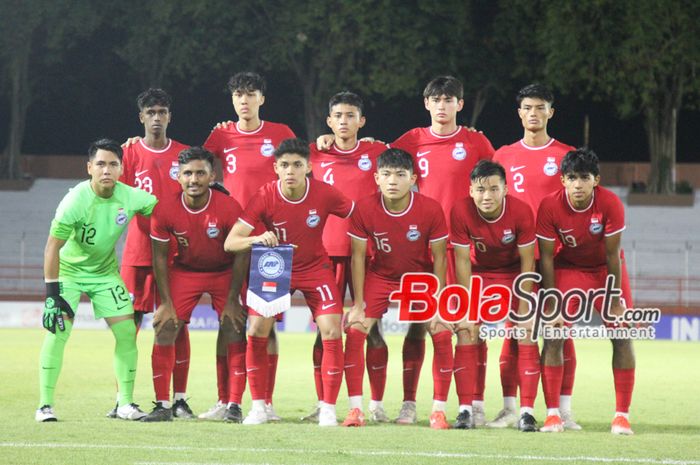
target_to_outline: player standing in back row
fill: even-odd
[[[253,72],[239,72],[231,77],[228,82],[228,88],[231,93],[232,103],[239,121],[219,125],[213,130],[205,142],[204,147],[218,157],[222,164],[224,186],[244,208],[261,185],[277,179],[273,166],[273,152],[282,140],[295,137],[291,129],[286,125],[262,120],[260,116],[260,108],[265,102],[266,83],[263,77]],[[220,337],[217,346],[217,380],[219,400],[213,408],[199,416],[206,419],[221,419],[225,415],[228,380],[228,376],[242,376],[227,372],[226,347]],[[278,347],[276,334],[273,328],[269,338],[268,357],[268,386],[266,390],[266,401],[269,420],[276,421],[280,419],[273,410],[272,403],[278,357]],[[256,225],[255,235],[265,231],[263,225]]]
[[[527,203],[535,216],[543,197],[562,188],[558,169],[565,154],[575,148],[548,136],[548,121],[554,116],[554,95],[544,84],[531,84],[521,88],[516,97],[518,107],[517,111],[524,131],[522,139],[510,145],[501,147],[494,155],[494,160],[503,166],[508,177],[509,195]],[[516,402],[518,387],[518,342],[512,339],[505,339],[499,359],[500,374],[503,394],[503,408],[487,426],[495,428],[503,428],[515,425],[518,421]],[[574,420],[571,404],[576,364],[576,355],[573,339],[566,339],[564,343],[564,371],[560,401],[560,412],[565,429],[580,430],[581,428]],[[539,257],[537,247],[534,256]]]

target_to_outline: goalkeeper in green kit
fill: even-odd
[[[52,222],[44,257],[44,274],[46,285],[46,298],[42,325],[49,331],[44,340],[40,355],[40,405],[34,417],[39,422],[58,420],[53,409],[55,388],[62,365],[64,350],[72,329],[74,313],[82,292],[86,293],[92,302],[95,318],[104,318],[115,338],[114,367],[120,395],[117,412],[119,419],[138,420],[146,415],[132,402],[137,363],[136,328],[133,321],[133,308],[129,294],[119,274],[115,245],[135,213],[149,216],[157,202],[156,197],[142,190],[130,187],[117,181],[122,171],[122,149],[117,142],[105,138],[92,143],[88,152],[87,170],[91,178],[72,188],[59,204]]]

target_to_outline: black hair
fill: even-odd
[[[389,148],[380,154],[377,160],[377,171],[384,168],[405,169],[413,174],[413,159],[411,155],[403,150],[394,148]]]
[[[338,93],[331,97],[329,101],[328,108],[329,114],[331,114],[333,106],[340,104],[345,104],[357,107],[361,116],[364,111],[364,107],[362,99],[356,94],[348,91],[343,91]]]
[[[266,89],[266,81],[260,74],[248,71],[246,72],[239,72],[230,77],[227,86],[231,94],[235,93],[236,91],[253,92],[259,90],[264,96]]]
[[[179,165],[184,165],[194,160],[203,160],[209,163],[213,171],[214,167],[214,156],[211,152],[200,146],[195,146],[184,149],[180,152],[178,156],[178,161]]]
[[[488,160],[480,160],[475,166],[471,172],[470,179],[472,182],[492,176],[497,175],[506,183],[506,175],[504,167],[499,163]]]
[[[140,112],[146,108],[157,105],[165,107],[171,110],[172,100],[168,93],[159,88],[150,88],[138,95],[137,100],[137,105]]]
[[[567,153],[561,161],[560,170],[562,177],[571,174],[592,174],[594,177],[599,175],[599,159],[595,153],[586,147],[580,147]]]
[[[444,95],[448,97],[455,97],[459,100],[463,99],[463,86],[460,80],[452,76],[439,76],[430,81],[426,86],[423,93],[424,98],[437,97]]]
[[[516,101],[519,107],[522,101],[526,98],[540,99],[552,105],[553,105],[554,101],[554,96],[550,89],[546,85],[539,83],[533,83],[524,87],[519,90],[516,96]]]
[[[121,162],[123,157],[123,152],[122,148],[119,143],[114,140],[106,138],[101,138],[91,143],[88,149],[88,160],[94,159],[98,150],[103,150],[111,152],[115,154]]]
[[[279,145],[274,151],[274,156],[276,160],[280,158],[286,154],[296,154],[301,156],[308,161],[310,157],[310,153],[308,143],[304,140],[300,138],[290,138],[282,141]]]

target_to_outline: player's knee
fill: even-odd
[[[322,342],[320,331],[317,329],[315,342],[314,343],[314,348],[320,349],[323,347]]]
[[[324,325],[324,328],[319,327],[322,340],[330,340],[339,339],[342,337],[340,324],[335,325]]]
[[[156,345],[173,345],[177,337],[178,329],[177,323],[169,319],[168,321],[161,323],[161,327],[156,334],[155,341]]]
[[[424,339],[427,332],[426,325],[421,323],[414,323],[410,324],[405,338],[412,339]]]
[[[369,332],[367,339],[367,346],[370,348],[378,348],[385,347],[386,343],[381,333],[378,329],[378,324],[375,324]]]
[[[253,317],[249,319],[248,336],[257,337],[270,337],[270,328],[267,323],[266,318],[258,317]]]

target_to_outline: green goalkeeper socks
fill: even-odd
[[[115,337],[114,368],[119,390],[119,406],[127,405],[133,402],[133,398],[134,382],[136,375],[138,352],[136,344],[136,328],[132,319],[117,322],[110,327]]]
[[[55,334],[51,333],[47,333],[44,339],[40,354],[40,406],[54,404],[54,391],[62,366],[64,350],[72,329],[72,323],[66,319],[64,332],[57,329]]]

